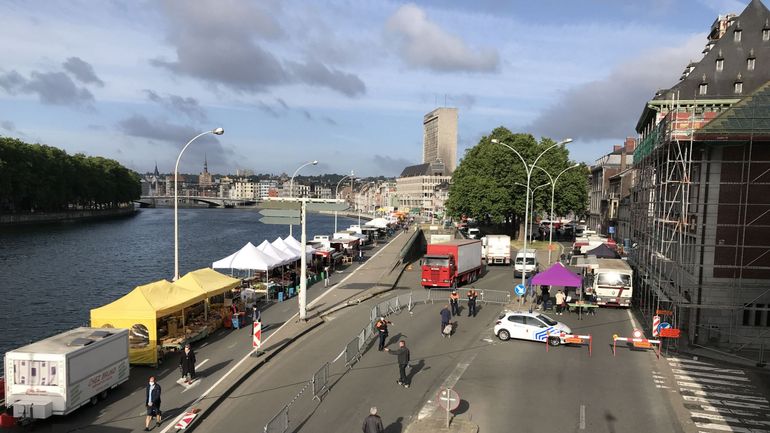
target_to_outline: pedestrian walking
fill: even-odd
[[[445,305],[441,311],[440,310],[441,322],[441,327],[440,331],[443,338],[444,337],[446,336],[445,332],[445,328],[449,325],[451,318],[451,314],[449,309],[449,305]]]
[[[388,329],[388,325],[393,323],[387,320],[383,317],[380,317],[376,323],[375,322],[375,327],[378,331],[379,339],[378,350],[382,352],[385,346],[385,342],[389,334]]]
[[[328,287],[330,283],[330,279],[329,274],[330,269],[328,265],[324,267],[324,287]]]
[[[476,306],[478,293],[473,286],[467,291],[468,302],[468,306],[469,312],[468,317],[476,317]]]
[[[452,314],[456,316],[460,314],[459,305],[459,295],[456,290],[453,290],[450,295],[449,300],[451,306],[451,310]]]
[[[406,368],[409,364],[410,358],[410,352],[406,345],[404,340],[399,341],[399,348],[395,350],[391,350],[385,347],[385,351],[397,356],[397,361],[399,369],[399,374],[400,376],[397,382],[400,385],[404,386],[405,388],[409,388],[410,384],[407,379],[406,372]]]
[[[261,322],[261,313],[256,304],[252,307],[252,317],[253,323]]]
[[[195,355],[192,349],[190,344],[186,344],[183,351],[181,355],[179,364],[181,371],[182,375],[182,379],[184,379],[185,383],[190,384],[195,380],[195,368],[196,360]]]
[[[565,306],[566,297],[563,291],[562,290],[558,290],[556,296],[555,294],[556,310],[556,314],[559,315],[563,315],[564,306]]]
[[[544,312],[548,307],[548,304],[550,300],[549,287],[550,286],[544,285],[542,286],[541,287],[541,307]]]
[[[377,407],[371,407],[369,414],[364,420],[362,428],[362,433],[383,433],[384,430],[381,418],[377,413]]]
[[[160,385],[156,383],[154,376],[150,376],[148,384],[146,388],[145,404],[147,409],[147,413],[145,427],[144,431],[150,431],[149,425],[152,418],[153,417],[157,418],[155,427],[159,427],[162,421],[162,416],[160,407],[161,403],[161,389]]]

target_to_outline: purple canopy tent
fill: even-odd
[[[582,287],[582,278],[578,275],[572,272],[559,262],[557,262],[545,271],[537,274],[530,280],[532,285],[543,285],[569,287]]]

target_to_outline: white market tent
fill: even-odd
[[[294,255],[277,249],[269,242],[266,240],[257,247],[257,249],[270,256],[280,261],[282,265],[284,265],[292,263],[299,259],[299,255]]]
[[[286,243],[282,238],[278,237],[272,243],[273,247],[279,250],[295,255],[296,257],[300,257],[300,252],[299,248],[296,248]]]
[[[292,247],[296,250],[301,251],[301,243],[291,236],[286,237],[282,240],[288,245]],[[314,250],[316,249],[308,245],[306,245],[305,252],[306,250],[306,254],[313,254]]]
[[[270,256],[257,249],[250,241],[245,246],[235,253],[227,257],[217,261],[212,264],[212,268],[218,269],[258,270],[266,272],[281,265],[281,261]]]
[[[364,225],[370,227],[383,228],[387,228],[387,227],[389,223],[386,219],[382,218],[375,218],[365,223]]]

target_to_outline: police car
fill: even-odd
[[[538,312],[504,311],[498,318],[495,323],[494,332],[499,339],[505,341],[511,338],[543,342],[547,342],[554,346],[564,343],[564,339],[563,335],[569,335],[573,331],[566,325]]]

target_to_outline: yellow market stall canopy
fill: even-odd
[[[189,273],[177,280],[174,284],[202,292],[206,298],[219,295],[238,286],[242,282],[238,279],[227,276],[209,268],[203,268]]]

